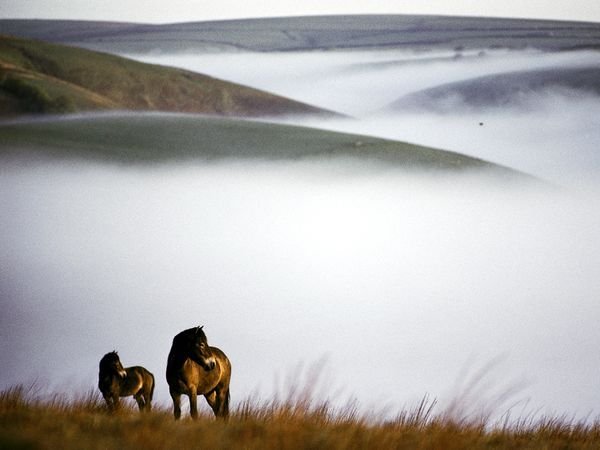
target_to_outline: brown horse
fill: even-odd
[[[182,395],[188,395],[189,399],[191,417],[196,419],[198,415],[197,408],[197,395],[204,395],[208,403],[217,417],[227,418],[229,414],[229,388],[231,372],[231,364],[226,355],[219,349],[208,345],[206,335],[201,327],[194,327],[181,332],[174,337],[167,363],[166,376],[174,406],[174,415],[176,420],[180,418],[181,414],[180,400]]]
[[[146,369],[140,366],[136,366],[127,368],[123,368],[116,350],[105,355],[99,362],[99,382],[98,386],[108,406],[109,410],[113,411],[119,409],[119,397],[133,396],[137,403],[140,411],[150,411],[152,398],[154,390],[154,376]]]

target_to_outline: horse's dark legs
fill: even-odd
[[[138,393],[134,395],[134,397],[138,405],[139,409],[141,412],[145,410],[146,404],[145,400],[142,394],[138,392]]]
[[[142,394],[146,411],[151,411],[152,405],[151,406],[154,387],[154,379],[155,378],[151,377],[151,383],[145,385],[142,389]]]
[[[150,395],[146,393],[146,394],[143,395],[144,405],[144,410],[150,412],[152,407],[151,404],[152,398],[151,400],[151,395]]]
[[[108,410],[112,412],[114,409],[113,401],[113,397],[111,395],[105,394],[107,395],[103,395],[105,401],[107,405]]]
[[[118,411],[120,407],[120,402],[118,394],[114,394],[109,397],[110,401],[110,403],[107,399],[107,401],[109,404],[109,409],[112,412]]]
[[[228,389],[216,389],[204,396],[212,409],[216,417],[220,417],[227,418],[229,414],[229,393]]]
[[[229,415],[229,397],[230,399],[229,388],[217,391],[217,395],[219,407],[217,416],[227,419]]]
[[[190,406],[190,414],[193,419],[197,419],[198,417],[197,404],[197,394],[196,387],[191,385],[188,389],[188,394]]]
[[[181,394],[170,391],[170,394],[172,398],[173,402],[174,412],[174,416],[175,420],[176,420],[180,419],[181,413],[181,405],[180,407],[181,399]]]
[[[218,415],[217,412],[218,408],[217,403],[217,398],[216,391],[214,390],[209,393],[204,395],[207,402],[212,409],[216,416]]]
[[[219,416],[225,418],[226,420],[229,416],[229,403],[230,397],[229,388],[222,390],[219,392],[220,404],[219,412]]]

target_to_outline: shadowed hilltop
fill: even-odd
[[[5,33],[118,53],[146,52],[155,50],[175,52],[217,50],[222,51],[272,51],[395,48],[423,49],[442,48],[449,49],[498,47],[520,49],[527,47],[548,50],[569,50],[585,48],[600,48],[600,23],[501,18],[461,17],[417,15],[340,15],[326,16],[289,17],[162,24],[151,24],[64,20],[1,20],[0,27]]]
[[[500,108],[523,105],[534,95],[542,96],[546,92],[561,92],[565,94],[578,95],[582,98],[600,95],[600,67],[590,66],[568,68],[558,67],[547,69],[524,70],[477,77],[468,80],[443,84],[435,87],[411,93],[391,103],[386,109],[398,111],[404,111],[414,109],[426,109],[438,111],[445,111],[450,113],[460,107],[483,108]]]
[[[98,110],[164,111],[247,117],[312,114],[330,116],[334,113],[262,91],[184,70],[142,63],[116,56],[83,49],[0,35],[0,116],[14,116],[25,114],[64,113]]]

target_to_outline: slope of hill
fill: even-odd
[[[61,157],[90,158],[103,161],[126,163],[148,163],[194,159],[207,160],[232,159],[251,159],[268,161],[342,157],[360,159],[363,163],[382,162],[388,167],[434,171],[440,170],[453,172],[469,170],[487,171],[502,176],[524,179],[530,178],[520,173],[482,160],[451,152],[400,142],[302,127],[226,118],[212,118],[192,115],[170,114],[106,114],[37,121],[20,121],[0,124],[0,155],[9,156],[33,154]]]
[[[57,113],[108,109],[188,112],[234,116],[271,116],[287,114],[333,114],[317,108],[258,90],[195,73],[183,70],[141,63],[116,56],[83,49],[5,36],[0,36],[0,115],[16,115],[24,113]]]
[[[384,47],[407,48],[486,48],[495,47],[518,48],[530,47],[551,50],[563,50],[583,48],[600,48],[600,24],[593,23],[540,20],[410,15],[355,15],[351,16],[325,16],[291,17],[166,24],[143,24],[99,22],[35,20],[1,20],[0,27],[5,33],[70,44],[117,53],[147,52],[152,50],[173,51],[203,51],[208,49],[260,51],[321,50],[349,48],[380,48]]]
[[[409,94],[395,101],[385,109],[392,110],[421,109],[443,111],[454,111],[458,107],[492,107],[525,106],[527,102],[546,93],[554,93],[558,92],[569,95],[592,96],[600,96],[600,67],[575,67],[571,68],[557,67],[548,69],[526,70],[489,75],[458,82],[449,83]]]

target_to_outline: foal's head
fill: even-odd
[[[100,372],[107,375],[112,374],[116,375],[122,378],[126,378],[127,374],[121,363],[118,355],[116,351],[105,354],[99,363]]]

